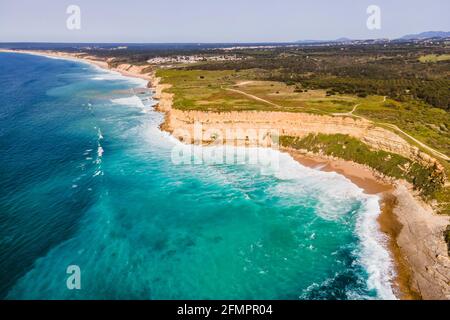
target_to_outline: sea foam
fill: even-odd
[[[367,283],[368,290],[376,290],[378,299],[396,299],[392,286],[395,276],[393,261],[387,248],[387,238],[381,231],[377,220],[381,211],[379,204],[379,196],[365,194],[363,190],[354,184],[344,176],[334,172],[325,172],[315,168],[305,167],[293,159],[289,154],[270,149],[264,149],[265,152],[272,153],[272,157],[279,159],[279,169],[272,173],[281,183],[277,184],[274,191],[279,194],[288,195],[294,200],[299,194],[306,194],[311,193],[318,201],[315,209],[316,215],[325,220],[336,221],[347,213],[352,211],[355,203],[361,202],[361,207],[357,209],[356,226],[355,232],[359,240],[360,245],[354,253],[357,257],[357,261],[368,274]],[[368,298],[352,292],[347,292],[349,299],[355,299]],[[205,147],[199,148],[222,148],[226,147]]]
[[[387,240],[385,235],[381,231],[377,220],[380,213],[379,196],[364,194],[363,190],[358,187],[345,177],[339,174],[332,172],[325,172],[305,167],[300,164],[287,154],[283,153],[280,156],[280,170],[276,175],[281,179],[297,179],[302,180],[306,179],[322,189],[323,191],[319,197],[319,204],[316,208],[317,214],[325,219],[335,219],[343,212],[348,212],[350,203],[358,199],[363,202],[363,206],[358,212],[356,227],[356,232],[360,241],[360,247],[356,253],[359,257],[359,261],[367,272],[368,276],[367,285],[370,290],[376,290],[377,294],[380,299],[396,299],[392,286],[395,275],[392,259],[387,249]]]
[[[99,67],[94,66],[94,68],[96,67],[99,72],[91,78],[92,80],[101,81],[110,81],[125,80],[134,84],[138,86],[146,87],[148,82],[146,80],[138,78],[124,76],[118,72],[110,70],[106,71],[103,69]]]
[[[139,108],[144,112],[146,112],[147,109],[140,98],[138,96],[134,95],[134,96],[129,97],[112,99],[111,102],[115,104],[120,105]]]

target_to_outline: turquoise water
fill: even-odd
[[[393,275],[391,259],[384,247],[386,239],[378,230],[376,220],[379,212],[378,197],[366,195],[343,176],[302,167],[287,155],[272,151],[279,159],[279,170],[267,174],[260,166],[248,163],[211,165],[203,164],[175,165],[171,159],[172,149],[180,144],[157,128],[163,116],[152,109],[153,101],[149,94],[136,94],[134,88],[146,86],[145,82],[110,73],[82,63],[28,55],[1,53],[0,58],[0,264],[0,298],[13,299],[353,299],[394,298],[391,283]],[[81,290],[68,290],[66,269],[69,265],[79,265],[81,272]]]

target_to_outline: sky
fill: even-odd
[[[429,31],[450,31],[450,0],[251,0],[97,0],[0,0],[0,42],[116,42],[175,43],[254,42],[287,42],[310,39],[321,40],[329,40],[345,37],[354,39],[397,38],[407,34]],[[366,23],[369,16],[366,11],[369,5],[378,5],[381,11],[381,29],[369,30]],[[67,28],[66,22],[70,15],[65,12],[69,5],[76,5],[81,9],[80,29],[71,30]]]

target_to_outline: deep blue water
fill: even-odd
[[[392,298],[392,265],[376,223],[379,210],[377,196],[368,196],[342,176],[302,167],[287,155],[279,153],[280,170],[264,175],[260,166],[246,163],[213,165],[202,164],[178,165],[171,160],[172,149],[180,144],[157,128],[163,116],[153,110],[151,95],[138,93],[133,89],[146,86],[145,82],[106,72],[82,63],[21,54],[0,53],[0,298],[17,299],[353,299]],[[81,271],[81,290],[69,290],[66,285],[68,265],[78,265]]]

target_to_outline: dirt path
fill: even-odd
[[[256,96],[251,94],[246,93],[246,92],[235,89],[227,88],[223,88],[223,89],[241,94],[246,96],[254,100],[256,100],[274,106],[278,108],[284,108],[280,105],[276,104],[272,102]]]
[[[238,86],[242,86],[256,82],[254,81],[242,81],[244,82],[240,82],[235,85],[235,86],[240,87]]]
[[[432,148],[421,142],[407,133],[405,132],[395,125],[388,123],[380,123],[382,124],[401,133],[409,138],[422,147],[426,149],[430,152],[435,156],[440,158],[446,161],[450,161],[450,158],[446,155]]]
[[[390,128],[402,134],[412,140],[416,143],[422,147],[427,150],[435,156],[446,161],[450,161],[450,158],[446,155],[432,148],[418,140],[404,131],[402,130],[397,126],[393,124],[387,123],[379,123]],[[370,120],[364,117],[358,115],[352,114],[356,111],[357,107],[361,104],[358,104],[354,106],[353,110],[347,113],[335,113],[332,115],[337,116],[351,116],[363,119],[369,121],[371,121]],[[385,96],[383,100],[383,102],[385,102],[387,97]]]
[[[379,123],[386,126],[396,131],[401,133],[428,151],[435,156],[446,161],[450,161],[450,157],[432,148],[413,137],[399,128],[395,125],[388,123]],[[281,109],[284,107],[267,100],[240,90],[229,88],[224,88],[225,90],[235,92],[246,96],[252,99],[263,102]],[[355,117],[366,120],[372,122],[372,121],[364,117],[354,114],[354,113],[360,104],[356,104],[353,109],[349,112],[345,113],[333,113],[332,116],[350,116]],[[383,101],[384,103],[388,97],[384,96]],[[247,84],[244,82],[239,85]]]
[[[353,109],[349,112],[343,113],[334,113],[331,115],[336,116],[351,116],[358,117],[362,118],[362,117],[354,115],[353,113],[355,112],[357,108],[360,104],[356,104]]]
[[[397,126],[393,124],[387,123],[379,123],[386,126],[396,131],[401,133],[419,145],[427,150],[435,156],[442,159],[446,161],[450,161],[450,158],[446,155],[432,148],[418,140],[404,131],[402,130]],[[358,115],[352,114],[356,111],[357,107],[361,104],[356,104],[358,105],[355,105],[352,111],[347,113],[336,113],[332,115],[339,116],[351,116],[363,119],[370,121],[370,120],[364,117]],[[383,102],[385,102],[387,98],[388,97],[384,96]]]

